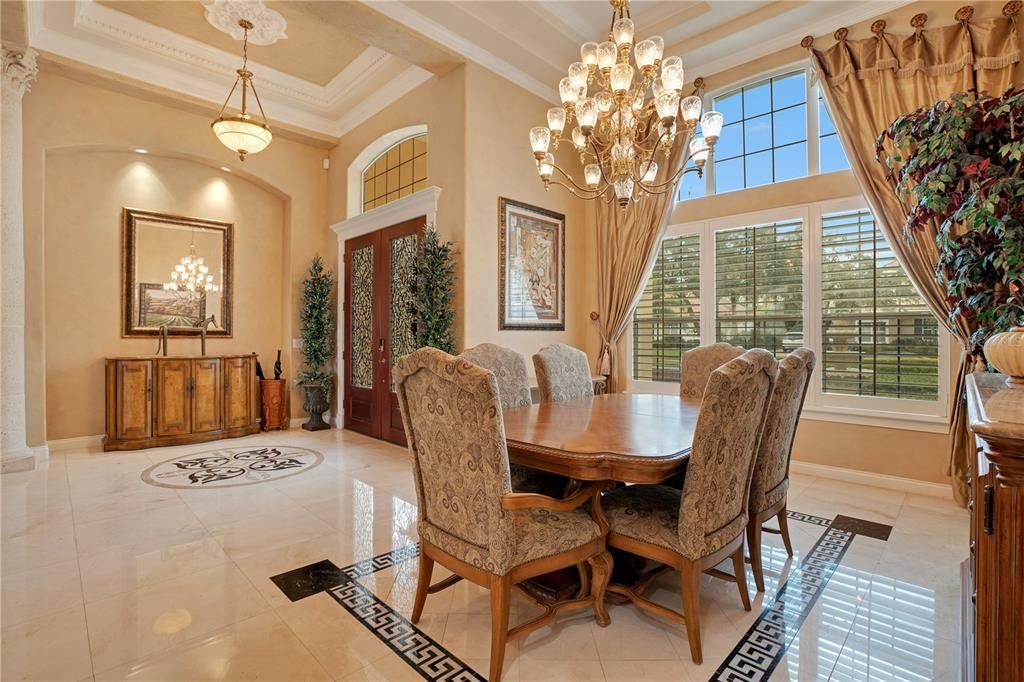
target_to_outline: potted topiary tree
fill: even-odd
[[[1024,90],[1011,90],[999,97],[962,93],[899,118],[878,138],[878,154],[887,158],[908,216],[904,229],[906,239],[913,240],[929,222],[938,226],[936,240],[939,252],[935,272],[937,280],[945,285],[951,320],[961,315],[975,330],[970,339],[973,352],[983,349],[986,359],[1003,373],[1019,377],[1024,375],[1024,310],[1021,299],[1024,264]],[[886,153],[887,142],[891,142],[897,153]]]
[[[301,322],[302,352],[306,369],[298,374],[296,384],[302,387],[305,395],[304,408],[310,419],[302,425],[303,429],[313,431],[330,428],[323,418],[323,413],[328,410],[333,390],[333,374],[327,367],[334,355],[334,320],[331,299],[333,284],[333,276],[323,265],[320,255],[313,259],[308,272],[308,276],[303,282],[303,305],[300,316]]]
[[[454,321],[453,302],[454,298],[455,266],[452,241],[440,241],[436,228],[427,226],[422,245],[415,261],[413,278],[414,296],[411,306],[414,323],[414,334],[417,347],[430,346],[451,354],[455,354]]]

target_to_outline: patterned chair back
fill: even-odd
[[[680,397],[699,401],[703,395],[709,379],[713,371],[733,359],[741,356],[746,351],[741,347],[722,342],[692,348],[683,353],[681,361],[680,378]]]
[[[800,348],[781,360],[759,447],[751,488],[749,511],[754,514],[767,510],[784,498],[788,489],[788,475],[793,441],[806,393],[815,365],[815,355],[810,349]]]
[[[420,534],[459,558],[489,570],[498,570],[507,565],[515,549],[511,516],[502,512],[500,498],[511,491],[508,460],[497,381],[490,371],[433,348],[422,348],[401,358],[392,370],[409,449],[412,456],[419,517]]]
[[[525,358],[514,350],[489,343],[483,343],[463,351],[460,357],[493,373],[497,381],[500,401],[503,408],[527,406],[532,404],[530,384]]]
[[[730,361],[712,372],[703,396],[681,498],[679,521],[680,544],[684,556],[692,560],[706,557],[724,546],[743,532],[747,524],[749,492],[756,452],[777,370],[777,361],[767,350],[753,349]]]
[[[543,348],[532,357],[543,402],[555,402],[585,399],[593,396],[593,381],[587,356],[583,351],[561,343],[555,343]]]

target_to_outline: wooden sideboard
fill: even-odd
[[[1020,680],[1024,670],[1024,512],[1024,388],[1008,388],[1003,374],[975,373],[968,377],[966,389],[970,423],[977,445],[976,456],[972,458],[969,480],[971,524],[970,553],[962,568],[963,600],[964,679],[986,682]]]
[[[241,436],[258,432],[257,380],[255,374],[256,355],[130,357],[108,358],[106,362],[106,434],[103,441],[104,450],[127,450],[172,445],[180,445]]]

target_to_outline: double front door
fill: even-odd
[[[345,328],[344,369],[345,375],[344,428],[405,445],[404,431],[390,370],[398,358],[416,349],[413,323],[414,265],[426,219],[419,217],[345,242]]]

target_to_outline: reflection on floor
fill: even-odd
[[[490,627],[488,593],[464,581],[428,598],[418,632],[405,629],[416,581],[415,498],[405,450],[350,433],[289,431],[230,441],[230,447],[298,446],[324,454],[323,464],[291,476],[239,487],[173,489],[148,485],[140,475],[154,464],[212,449],[194,446],[112,454],[70,453],[54,457],[41,470],[2,476],[2,679],[278,679],[401,680],[432,679],[477,679],[475,671],[486,670]],[[702,598],[705,664],[691,663],[684,630],[626,606],[611,606],[612,626],[600,629],[583,610],[508,646],[504,679],[514,680],[952,680],[957,677],[958,565],[967,547],[967,514],[944,500],[794,475],[790,493],[795,558],[789,559],[776,536],[765,536],[766,593],[756,596],[753,612],[743,612],[734,586],[705,577]],[[648,594],[656,601],[679,608],[678,579],[671,573],[658,578]],[[512,624],[531,616],[533,604],[518,595],[513,601]],[[314,565],[301,576],[288,573]]]

